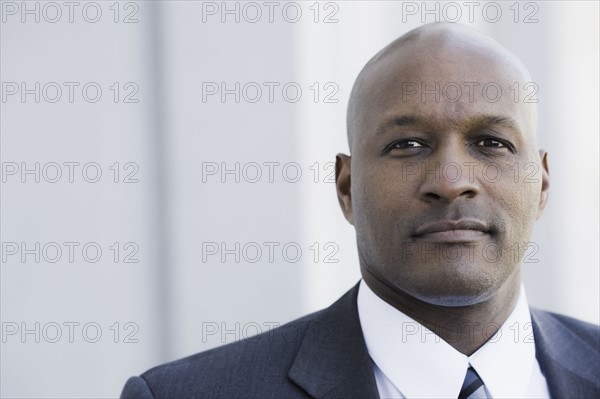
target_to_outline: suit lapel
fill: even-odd
[[[314,398],[379,398],[378,391],[373,372],[373,364],[366,347],[358,316],[357,305],[358,284],[331,306],[317,314],[306,331],[288,375],[298,385]],[[560,321],[548,313],[532,308],[531,313],[537,358],[548,385],[552,397],[593,397],[598,393],[599,387],[598,377],[600,366],[590,358],[589,353],[599,351],[583,341]]]
[[[536,355],[541,369],[547,380],[551,397],[594,397],[598,392],[598,383],[599,365],[590,359],[589,352],[597,352],[597,348],[592,348],[584,342],[550,314],[531,308],[531,313],[536,349]]]
[[[357,302],[358,284],[330,307],[318,313],[307,329],[288,375],[298,385],[315,398],[379,398],[378,392],[373,370],[373,365],[364,341],[357,310]]]

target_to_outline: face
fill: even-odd
[[[338,196],[346,218],[355,226],[361,269],[394,290],[428,303],[449,306],[463,306],[485,301],[519,272],[521,261],[531,236],[534,222],[540,215],[547,197],[548,181],[545,153],[537,151],[535,140],[535,104],[524,103],[523,89],[528,81],[525,73],[496,51],[462,42],[438,44],[417,42],[405,45],[371,66],[361,79],[353,112],[354,128],[351,157],[339,155],[337,160]]]

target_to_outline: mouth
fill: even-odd
[[[480,220],[474,219],[461,219],[459,220],[441,220],[427,223],[418,227],[413,237],[419,240],[437,242],[460,243],[474,242],[479,241],[490,235],[490,226],[486,223]]]

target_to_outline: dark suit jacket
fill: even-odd
[[[371,360],[364,341],[357,311],[358,284],[330,307],[259,335],[153,368],[138,377],[130,377],[123,390],[122,398],[281,398],[379,398]],[[600,398],[600,330],[597,326],[571,318],[531,308],[537,360],[547,380],[552,397],[583,398]]]

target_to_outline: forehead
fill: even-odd
[[[527,72],[507,54],[478,42],[440,39],[405,44],[370,65],[362,79],[358,93],[360,106],[356,108],[360,133],[366,139],[391,120],[407,115],[415,116],[435,127],[461,126],[485,115],[513,120],[522,132],[529,135],[534,131],[534,107],[523,103],[523,86],[529,82]]]

